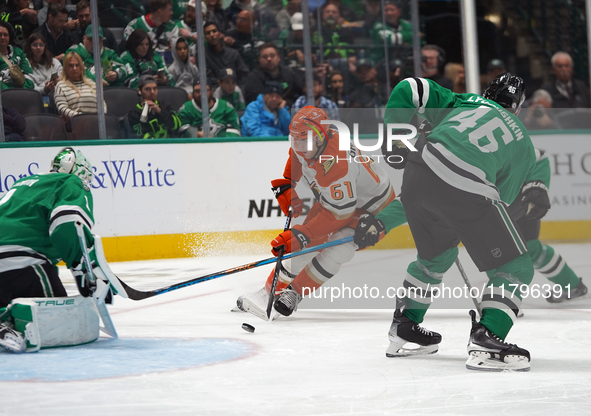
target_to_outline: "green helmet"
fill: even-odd
[[[90,185],[93,175],[91,165],[81,152],[70,147],[66,147],[61,150],[58,153],[53,159],[51,165],[50,172],[56,172],[76,175],[80,178],[85,189],[90,191]]]

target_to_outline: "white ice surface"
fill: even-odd
[[[118,298],[110,310],[121,339],[114,341],[102,339],[86,348],[44,350],[36,354],[14,355],[0,351],[1,382],[0,415],[353,415],[591,415],[591,313],[588,298],[555,309],[525,309],[525,317],[518,321],[507,339],[531,351],[533,367],[529,373],[490,373],[465,370],[466,348],[469,332],[468,301],[464,309],[440,309],[435,302],[423,325],[442,334],[439,353],[429,357],[386,358],[387,334],[393,309],[300,309],[290,318],[267,322],[250,315],[230,312],[238,295],[260,289],[271,267],[263,266],[137,302]],[[260,259],[262,256],[237,256],[113,263],[111,268],[129,285],[140,290],[157,288]],[[367,282],[379,276],[401,282],[408,264],[415,257],[415,250],[363,251],[334,278],[332,283],[340,285],[342,280]],[[591,287],[591,244],[554,246]],[[485,280],[462,250],[461,260],[472,282],[479,285]],[[79,371],[72,381],[52,381],[73,364]],[[447,273],[444,282],[462,282],[455,267]],[[244,321],[257,327],[253,335],[240,329]],[[63,278],[71,295],[76,292],[71,278]],[[524,301],[524,306],[546,306],[545,301]],[[115,368],[117,376],[101,377]],[[547,283],[538,274],[533,283]],[[17,378],[16,368],[27,376]]]

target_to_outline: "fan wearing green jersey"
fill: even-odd
[[[536,154],[527,132],[515,115],[526,97],[522,79],[506,73],[493,80],[482,97],[475,94],[456,94],[429,80],[418,78],[407,78],[396,86],[388,102],[385,118],[386,123],[409,123],[415,114],[424,118],[434,126],[430,135],[417,144],[418,152],[408,156],[403,178],[401,197],[407,219],[418,250],[417,260],[408,266],[405,287],[410,290],[399,300],[389,332],[390,345],[386,353],[389,357],[435,353],[442,336],[419,326],[431,302],[431,293],[441,287],[443,275],[454,263],[458,252],[457,245],[462,242],[478,268],[486,272],[490,280],[482,300],[482,317],[478,323],[472,311],[473,324],[468,348],[469,356],[466,365],[468,369],[529,371],[529,351],[504,341],[518,314],[522,297],[520,291],[511,289],[516,285],[528,285],[533,277],[534,270],[524,239],[506,209],[517,197],[524,183],[536,166]],[[420,348],[412,349],[404,348],[407,343],[417,344]]]
[[[85,239],[93,265],[93,274],[109,283],[106,276],[110,271],[102,260],[102,250],[96,247],[95,238],[90,231],[94,225],[93,202],[90,185],[93,175],[91,166],[79,150],[66,147],[53,159],[50,173],[35,174],[18,180],[0,200],[0,302],[0,345],[14,352],[22,352],[26,349],[37,350],[42,342],[46,346],[60,346],[93,341],[98,337],[98,315],[94,306],[80,297],[66,298],[67,294],[58,274],[57,263],[63,261],[72,271],[82,297],[94,296],[98,281],[90,278],[84,266],[81,238]],[[52,328],[51,341],[45,336],[44,328],[36,328],[34,340],[25,335],[27,331],[32,333],[32,327],[27,327],[27,323],[35,323],[35,309],[42,315],[43,304],[27,309],[28,318],[21,316],[18,320],[16,311],[20,309],[12,304],[18,298],[50,298],[65,306],[69,306],[74,315],[79,304],[79,315],[84,315],[82,325],[76,325],[73,317],[69,325]],[[115,284],[111,289],[105,289],[101,300],[109,303],[113,293],[118,293],[119,285]],[[51,319],[50,327],[62,319],[61,313]],[[54,341],[56,335],[64,335],[67,344],[60,343],[63,339]],[[83,332],[81,342],[79,334],[66,333],[79,329]],[[14,323],[15,329],[6,323]]]

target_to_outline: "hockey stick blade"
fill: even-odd
[[[273,257],[267,259],[261,260],[221,271],[192,279],[162,288],[149,291],[140,291],[130,287],[120,279],[119,280],[128,295],[129,299],[137,301],[186,287],[232,274],[251,269],[261,266],[277,262],[277,257]],[[296,252],[289,253],[281,257],[282,260],[303,255],[312,252],[353,241],[353,236],[310,247]]]

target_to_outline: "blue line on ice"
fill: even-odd
[[[114,340],[107,338],[100,338],[95,343],[75,347],[47,349],[40,352],[16,355],[0,351],[0,381],[63,381],[86,380],[101,378],[131,376],[157,372],[186,369],[221,363],[245,357],[252,353],[255,349],[253,345],[236,339],[227,339],[155,338],[121,338]]]

